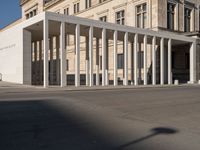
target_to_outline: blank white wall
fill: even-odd
[[[10,82],[19,83],[23,84],[23,32],[22,28],[20,25],[20,24],[2,32],[0,32],[0,72],[2,75],[2,80],[5,81]]]

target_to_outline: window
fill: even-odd
[[[138,68],[144,68],[144,52],[142,51],[139,52],[139,57],[140,63],[138,63]]]
[[[66,45],[69,46],[70,44],[70,35],[68,33],[66,36]]]
[[[56,13],[59,14],[60,14],[60,10],[57,10]]]
[[[26,19],[32,18],[32,17],[37,15],[37,9],[35,9],[29,12],[25,15],[26,17]]]
[[[91,0],[85,0],[85,7],[86,9],[91,7]]]
[[[107,0],[99,0],[99,3],[101,3]]]
[[[123,69],[124,67],[124,55],[122,54],[118,54],[117,57],[117,68],[119,69]]]
[[[125,13],[123,9],[122,11],[120,11],[116,12],[116,23],[119,24],[124,25],[125,23]]]
[[[69,71],[69,60],[67,58],[66,63],[66,71]]]
[[[99,18],[100,21],[107,22],[107,16],[103,16]]]
[[[64,10],[64,14],[69,15],[69,8],[65,8]]]
[[[199,16],[199,32],[200,30],[200,14]],[[200,5],[199,7],[199,15],[200,13]]]
[[[102,70],[102,57],[101,55],[99,60],[100,70]]]
[[[74,13],[78,13],[79,11],[79,3],[80,2],[74,4]]]
[[[184,31],[186,32],[190,32],[191,24],[191,9],[187,8],[185,8],[184,13]]]
[[[137,18],[136,16],[137,19],[136,20],[138,29],[139,28],[146,28],[147,26],[147,7],[146,3],[138,6],[137,5],[136,12],[137,10],[136,14],[137,12]]]
[[[167,6],[167,28],[171,30],[174,30],[174,26],[175,14],[175,4],[171,3],[168,3]]]

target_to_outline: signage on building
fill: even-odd
[[[7,46],[1,48],[0,46],[0,51],[1,51],[15,47],[16,47],[16,44],[12,44]]]

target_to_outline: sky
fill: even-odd
[[[1,1],[0,4],[0,29],[1,29],[7,25],[20,18],[21,16],[21,9],[19,3],[20,0],[0,0]]]

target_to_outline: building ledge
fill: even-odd
[[[28,2],[29,1],[31,0],[20,0],[20,6],[21,6]]]
[[[44,3],[44,10],[47,9],[52,6],[60,2],[65,1],[63,0],[46,0]]]
[[[200,31],[195,31],[191,32],[187,32],[182,35],[191,36],[195,36],[200,37]]]

